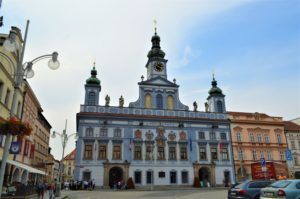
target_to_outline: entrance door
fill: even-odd
[[[112,189],[114,185],[115,184],[116,184],[120,181],[121,183],[123,180],[123,172],[121,168],[119,167],[114,167],[110,169],[109,174],[109,185]],[[125,183],[127,182],[122,182],[124,183]]]
[[[146,174],[146,180],[147,184],[153,184],[153,177],[152,173],[153,175],[152,171],[147,171]]]
[[[202,187],[207,187],[208,185],[209,179],[210,175],[209,177],[209,171],[207,167],[203,167],[199,169],[199,178],[201,186]]]
[[[230,171],[224,171],[224,183],[225,187],[229,187],[230,179]]]

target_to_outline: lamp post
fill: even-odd
[[[65,148],[68,141],[71,136],[75,136],[75,138],[76,140],[78,136],[77,133],[72,133],[74,134],[67,135],[66,131],[67,127],[67,121],[66,119],[65,128],[63,131],[63,133],[59,133],[55,131],[54,130],[51,136],[53,138],[57,137],[55,136],[57,135],[61,137],[62,145],[63,153],[62,151],[62,156],[61,160],[59,164],[59,168],[58,185],[60,185],[56,187],[56,196],[58,196],[58,198],[61,194],[61,190],[62,174],[63,160],[64,158]]]
[[[48,64],[49,68],[54,70],[58,68],[60,64],[58,60],[57,61],[58,53],[56,52],[49,54],[40,56],[28,62],[23,63],[25,49],[27,37],[29,25],[29,20],[27,20],[26,28],[22,47],[20,50],[16,38],[18,33],[11,31],[8,37],[3,44],[4,49],[10,52],[15,52],[16,56],[16,69],[14,73],[14,89],[12,101],[12,105],[10,111],[10,117],[13,117],[15,115],[14,112],[16,106],[17,98],[17,94],[19,90],[23,80],[23,78],[31,78],[34,76],[34,72],[32,69],[33,64],[43,59],[47,58],[51,58]],[[6,168],[6,164],[9,153],[9,149],[11,145],[12,139],[12,135],[8,134],[6,136],[0,172],[0,199],[1,197],[5,170]],[[14,62],[4,53],[0,52],[0,56],[4,57],[11,62],[14,68]]]

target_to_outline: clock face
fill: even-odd
[[[159,72],[163,71],[164,67],[164,65],[160,62],[156,62],[154,65],[154,69]]]

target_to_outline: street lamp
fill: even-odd
[[[30,78],[34,76],[34,73],[32,69],[32,65],[37,62],[43,59],[47,58],[51,58],[51,61],[48,62],[50,69],[57,69],[60,65],[57,59],[58,53],[56,52],[49,54],[40,56],[36,58],[31,61],[23,63],[25,49],[27,37],[29,25],[29,20],[27,20],[26,28],[22,48],[21,50],[16,40],[17,36],[17,32],[11,31],[8,37],[3,44],[4,49],[10,52],[15,52],[17,61],[16,66],[16,71],[14,71],[13,80],[14,78],[14,89],[12,101],[12,106],[10,110],[10,117],[14,117],[14,111],[16,106],[17,98],[17,94],[21,84],[24,78]],[[9,149],[11,145],[12,139],[12,135],[8,134],[6,136],[0,172],[0,199],[1,197],[5,170],[6,168],[6,164],[9,153]],[[14,62],[4,53],[0,52],[0,56],[3,56],[13,64]]]
[[[61,160],[59,164],[59,173],[58,186],[56,188],[56,196],[60,197],[61,193],[61,189],[62,175],[62,169],[64,156],[65,150],[66,145],[68,141],[71,136],[75,136],[76,141],[78,137],[78,134],[76,133],[72,133],[74,134],[67,135],[66,131],[67,127],[67,121],[66,119],[65,130],[64,128],[63,133],[59,133],[55,131],[54,130],[51,136],[53,138],[57,137],[55,136],[57,135],[61,137],[63,152],[62,151],[62,156]]]

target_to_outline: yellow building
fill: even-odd
[[[76,153],[76,149],[75,149],[65,157],[63,161],[63,168],[62,181],[65,182],[69,182],[70,180],[74,180],[74,164]]]

